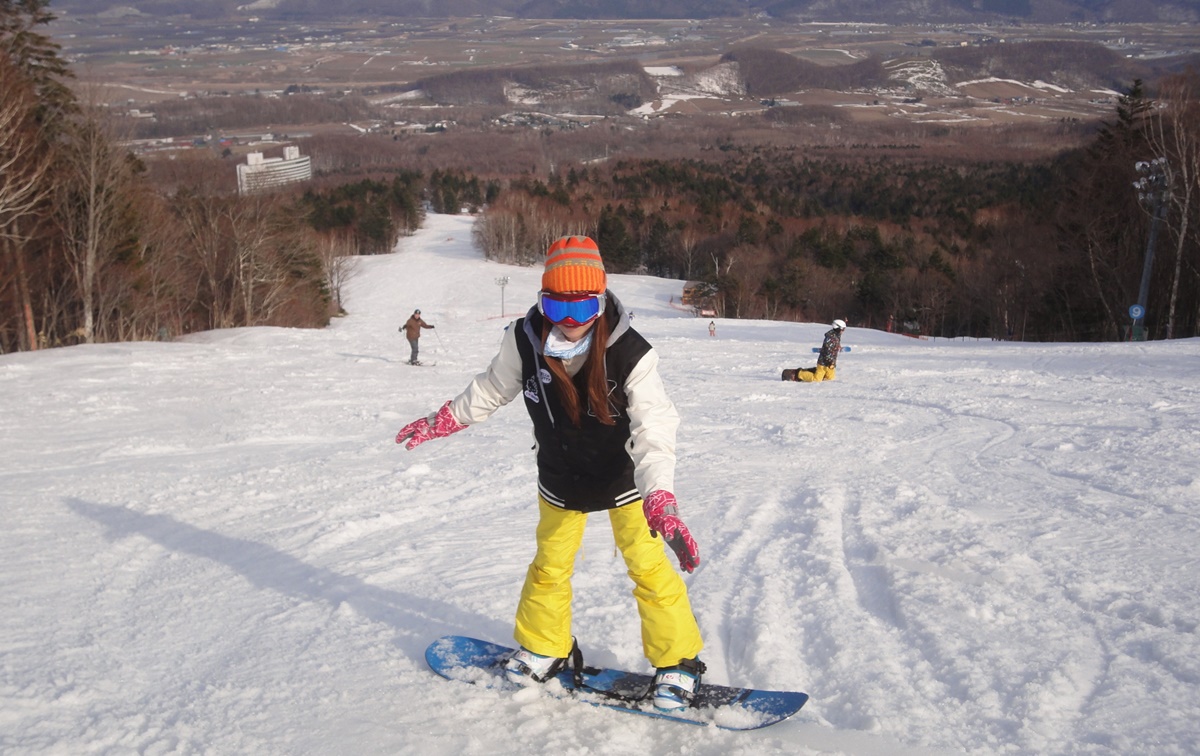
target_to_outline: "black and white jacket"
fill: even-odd
[[[546,366],[541,339],[542,317],[535,307],[507,328],[500,350],[490,365],[451,404],[451,412],[459,422],[468,425],[486,420],[495,410],[521,395],[533,422],[539,474],[539,493],[550,504],[572,510],[597,511],[621,506],[638,500],[654,490],[674,491],[675,439],[680,418],[668,397],[657,369],[658,355],[646,340],[630,326],[629,317],[618,299],[609,291],[605,316],[612,327],[606,348],[605,365],[610,387],[609,410],[617,423],[613,426],[604,425],[585,408],[580,428],[573,427],[552,388],[553,375]],[[588,358],[586,354],[562,361],[582,397],[586,397],[581,369]]]

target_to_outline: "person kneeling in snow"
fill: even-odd
[[[659,533],[689,574],[700,563],[696,542],[679,516],[673,486],[678,415],[658,375],[658,354],[630,324],[627,312],[607,287],[606,271],[596,243],[588,237],[572,236],[558,239],[549,247],[537,304],[507,329],[498,354],[464,391],[433,414],[404,426],[395,439],[409,450],[428,440],[448,436],[485,419],[521,394],[533,424],[537,447],[539,523],[536,530],[537,552],[527,572],[516,614],[514,637],[521,646],[506,663],[504,675],[518,684],[547,681],[563,669],[575,648],[571,630],[571,578],[589,512],[606,512],[632,581],[641,622],[644,654],[656,669],[653,704],[663,710],[684,709],[692,700],[705,665],[696,657],[704,645],[683,581],[654,537]]]
[[[833,321],[832,328],[825,333],[823,343],[815,367],[796,371],[793,380],[804,382],[817,382],[834,380],[836,376],[836,362],[841,350],[841,337],[846,327],[845,321],[838,319]]]

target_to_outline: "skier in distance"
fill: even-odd
[[[408,364],[415,365],[420,365],[419,356],[419,341],[421,329],[432,329],[436,327],[427,323],[421,318],[421,309],[416,309],[400,330],[404,331],[411,350],[410,357]]]

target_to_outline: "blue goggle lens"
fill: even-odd
[[[556,295],[542,293],[539,298],[539,309],[546,318],[556,324],[584,325],[599,316],[603,306],[603,295],[587,295],[582,297],[560,298]]]

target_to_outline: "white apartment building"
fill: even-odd
[[[312,178],[311,160],[309,156],[301,156],[297,146],[286,146],[282,158],[264,158],[263,153],[257,152],[247,154],[247,163],[237,165],[238,187],[239,193],[244,195],[295,182],[308,180]]]

